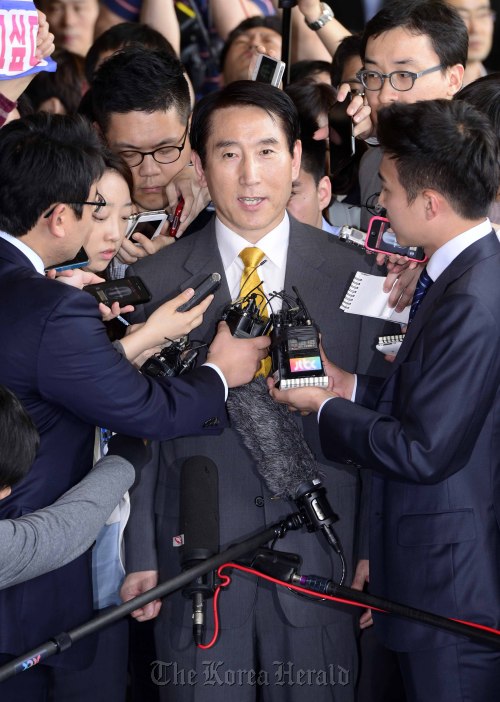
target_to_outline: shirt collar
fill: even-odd
[[[272,230],[258,241],[255,245],[264,252],[265,258],[281,269],[285,268],[288,245],[290,224],[288,215],[285,211],[282,221]],[[225,225],[216,216],[215,226],[216,238],[224,269],[227,270],[238,257],[240,252],[245,248],[253,245],[238,234],[234,232]]]
[[[43,275],[45,274],[45,269],[43,261],[37,253],[18,238],[0,230],[0,238],[11,244],[23,253],[30,261],[37,272]]]
[[[490,221],[487,217],[484,222],[479,224],[451,239],[434,252],[427,264],[427,271],[434,283],[441,274],[452,262],[456,258],[468,247],[491,232],[492,228]]]

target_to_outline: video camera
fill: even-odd
[[[172,341],[158,353],[147,359],[140,369],[141,373],[154,378],[163,377],[172,377],[181,375],[193,369],[198,355],[198,351],[201,346],[193,347],[187,335],[180,339]]]

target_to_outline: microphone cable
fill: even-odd
[[[362,608],[369,606],[372,610],[385,614],[393,612],[397,609],[401,610],[399,614],[405,616],[404,609],[410,612],[411,608],[400,605],[386,609],[344,597],[328,594],[327,589],[332,585],[332,581],[318,576],[296,576],[295,580],[302,584],[288,583],[247,566],[232,562],[228,562],[218,567],[217,574],[221,581],[217,588],[214,598],[214,634],[210,642],[198,647],[206,650],[212,648],[218,640],[220,629],[220,619],[217,609],[218,596],[221,588],[226,587],[230,584],[231,578],[222,572],[229,568],[241,571],[262,578],[267,581],[309,597],[330,601],[340,604]],[[498,644],[500,647],[500,630],[488,626],[453,618],[448,618],[437,615],[429,615],[446,622],[464,625],[472,630],[492,634],[498,638]],[[421,623],[426,623],[424,615],[431,613],[421,612]],[[339,591],[351,589],[339,587]],[[388,605],[395,604],[388,601]],[[465,631],[460,634],[465,636]],[[414,615],[411,619],[417,619]],[[369,595],[364,596],[368,599]]]

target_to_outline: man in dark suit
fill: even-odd
[[[500,243],[486,216],[500,179],[497,141],[488,121],[471,107],[442,100],[386,107],[379,114],[379,138],[384,154],[381,165],[382,201],[403,245],[422,245],[430,259],[415,292],[409,327],[389,378],[383,383],[358,375],[355,402],[350,401],[356,378],[333,366],[328,371],[333,381],[333,391],[295,390],[288,394],[272,390],[277,399],[301,410],[320,410],[320,436],[323,449],[330,458],[345,459],[373,469],[370,545],[371,587],[375,594],[453,618],[500,628],[500,527],[499,499],[500,451],[498,430],[500,370],[498,347],[500,340]],[[436,699],[449,701],[494,702],[500,682],[500,651],[428,626],[389,616],[378,616],[375,628],[384,644],[398,653],[409,702]]]
[[[28,476],[1,503],[0,518],[14,518],[49,505],[84,477],[92,466],[95,425],[134,436],[159,439],[191,433],[212,433],[225,424],[225,386],[250,379],[265,352],[241,339],[246,375],[237,370],[228,346],[236,342],[227,329],[219,334],[209,354],[210,366],[198,369],[183,379],[153,381],[143,376],[109,343],[95,300],[85,292],[44,276],[44,268],[74,257],[90,235],[94,214],[107,206],[97,189],[97,182],[104,169],[100,139],[84,119],[38,114],[8,125],[0,131],[0,289],[2,304],[3,337],[0,352],[0,382],[16,393],[36,425],[41,441],[39,454]],[[66,631],[92,617],[92,591],[88,552],[65,567],[0,593],[0,662],[22,654],[61,631]],[[84,668],[90,664],[96,647],[89,638],[62,655],[50,659],[50,663],[0,684],[1,702],[46,700],[51,691],[53,700],[62,700],[67,690],[58,688],[58,669]],[[94,689],[92,699],[103,699],[101,689]]]
[[[258,269],[266,294],[296,286],[323,335],[324,344],[337,359],[343,358],[348,367],[383,372],[383,357],[374,358],[373,343],[381,322],[340,312],[339,306],[355,270],[368,270],[372,260],[315,228],[296,222],[285,210],[301,162],[297,112],[288,96],[272,86],[241,80],[202,100],[193,112],[192,133],[195,167],[212,194],[217,216],[202,232],[132,267],[148,282],[154,301],[143,308],[143,319],[167,296],[215,271],[225,275],[210,312],[192,339],[209,341],[224,305],[239,297],[244,270],[240,251],[257,246],[265,256]],[[236,573],[231,588],[220,596],[221,634],[214,652],[198,650],[192,640],[191,603],[179,593],[164,600],[156,630],[158,663],[151,671],[165,700],[235,700],[230,676],[239,676],[238,699],[302,700],[313,694],[316,700],[353,700],[357,666],[354,614],[342,608],[304,600],[284,590]],[[158,461],[161,468],[157,482],[133,495],[128,555],[130,572],[121,593],[126,599],[154,584],[179,572],[179,558],[172,538],[179,533],[179,487],[181,466],[192,455],[209,456],[219,468],[220,549],[265,527],[289,512],[290,506],[273,498],[259,472],[259,463],[244,446],[240,435],[232,426],[213,440],[181,439],[161,443]],[[332,505],[340,517],[337,527],[347,560],[347,579],[351,583],[361,547],[358,527],[359,480],[357,470],[328,462],[320,450],[313,421],[297,417],[297,428],[313,451]],[[303,572],[319,572],[340,578],[340,561],[319,535],[290,534],[280,547],[303,556]],[[262,426],[262,450],[272,449],[276,439],[269,426]],[[310,671],[306,689],[295,682],[298,669]],[[159,603],[153,609],[136,612],[142,620],[158,614]],[[182,685],[179,676],[192,672],[191,684]]]

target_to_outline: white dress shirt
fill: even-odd
[[[255,245],[264,252],[264,258],[257,271],[263,284],[264,292],[268,298],[274,291],[280,292],[284,286],[289,238],[290,222],[286,211],[283,218],[279,225],[259,240]],[[241,279],[244,268],[244,264],[239,255],[243,249],[254,245],[224,225],[220,220],[216,218],[215,230],[217,243],[221,257],[232,301],[238,299],[240,292]],[[281,308],[281,300],[275,298],[270,304],[271,312],[278,312]]]

